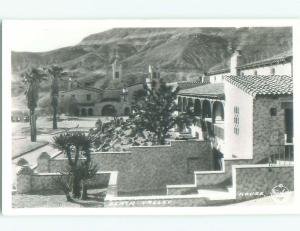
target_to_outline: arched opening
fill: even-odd
[[[194,106],[193,99],[191,98],[188,99],[187,110],[188,112],[193,113],[194,111]]]
[[[117,112],[114,106],[112,105],[105,105],[102,109],[102,116],[116,116]]]
[[[199,99],[196,99],[194,103],[194,115],[197,116],[201,116],[201,103]]]
[[[202,106],[202,114],[203,118],[211,118],[211,105],[209,101],[208,100],[204,100]]]
[[[185,96],[183,99],[183,112],[186,112],[187,110],[187,99]]]
[[[82,108],[81,111],[81,116],[87,116],[87,112],[85,108]]]
[[[91,108],[88,109],[88,114],[89,116],[93,116],[93,109]]]
[[[214,101],[213,108],[213,122],[215,122],[224,121],[224,111],[223,104],[221,102],[217,101],[215,103]]]
[[[178,111],[181,112],[183,111],[183,106],[182,97],[178,97]]]
[[[126,107],[124,111],[124,115],[127,116],[129,116],[130,112],[130,108],[128,107]]]

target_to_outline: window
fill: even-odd
[[[92,95],[88,94],[86,96],[87,101],[90,101],[91,100],[91,96]]]
[[[119,79],[119,72],[115,72],[115,79]]]
[[[239,107],[235,106],[234,107],[234,134],[239,135]]]
[[[275,68],[272,68],[270,69],[271,75],[275,75]]]
[[[270,114],[272,117],[277,115],[277,109],[275,108],[271,108],[270,110]]]

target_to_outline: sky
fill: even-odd
[[[101,22],[84,20],[78,21],[69,21],[65,20],[55,21],[45,21],[35,20],[26,21],[13,21],[13,23],[9,24],[11,50],[16,51],[27,51],[34,52],[47,51],[63,47],[75,45],[79,43],[82,39],[91,34],[96,33],[110,29],[111,27],[101,25]]]

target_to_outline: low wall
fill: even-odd
[[[280,166],[258,165],[250,165],[248,166],[233,166],[233,177],[234,187],[236,191],[236,195],[238,200],[244,200],[251,199],[259,197],[268,196],[272,195],[272,193],[279,193],[283,192],[287,189],[289,191],[294,191],[294,166]]]
[[[57,178],[61,177],[61,173],[39,173],[29,172],[29,171],[24,174],[25,173],[18,174],[17,181],[17,192],[20,193],[63,193],[59,187],[57,186],[55,182],[55,178]],[[108,185],[111,173],[112,172],[98,172],[93,179],[88,180],[87,183],[88,187],[91,188],[105,187]]]
[[[101,171],[118,171],[118,188],[119,192],[125,193],[149,191],[149,190],[154,191],[163,189],[165,190],[166,185],[170,184],[193,183],[194,171],[207,171],[212,169],[213,161],[212,155],[209,143],[205,141],[193,140],[187,141],[172,141],[170,145],[154,146],[145,146],[131,147],[130,152],[100,152],[92,154],[92,159],[94,163],[96,163]],[[67,158],[57,158],[49,160],[49,172],[55,172],[59,171],[67,165]]]
[[[167,195],[179,195],[192,194],[196,194],[197,192],[197,188],[195,184],[190,184],[188,185],[168,185],[166,186],[167,190]]]
[[[231,160],[226,160],[223,162],[224,166],[223,170],[219,171],[207,171],[209,172],[203,171],[196,171],[195,174],[195,178],[196,186],[199,188],[215,187],[218,186],[223,183],[229,184],[233,183],[231,182],[232,170],[232,165],[236,165],[251,164],[254,160],[240,159],[233,160],[235,159]]]

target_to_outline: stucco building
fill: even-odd
[[[254,163],[258,163],[267,159],[293,160],[293,79],[292,75],[293,71],[292,55],[291,51],[258,61],[247,63],[243,62],[243,56],[241,51],[236,51],[229,60],[214,67],[203,79],[207,82],[199,86],[181,90],[178,95],[178,99],[179,111],[183,112],[188,110],[192,110],[196,118],[196,122],[188,128],[192,136],[198,139],[205,139],[210,141],[214,152],[216,165],[216,169],[221,169],[220,163],[225,160],[250,160]]]
[[[118,53],[117,52],[112,65],[112,75],[111,77],[113,81],[119,83],[118,86],[123,85],[123,88],[110,88],[100,89],[88,86],[84,83],[81,83],[77,81],[70,81],[68,85],[68,90],[60,92],[60,98],[61,112],[64,113],[77,116],[126,116],[130,114],[132,103],[134,102],[136,93],[144,89],[144,85],[146,84],[151,87],[151,81],[156,81],[160,79],[160,72],[159,67],[149,65],[149,69],[148,76],[141,82],[130,85],[126,85],[122,79],[122,65],[120,62]]]

